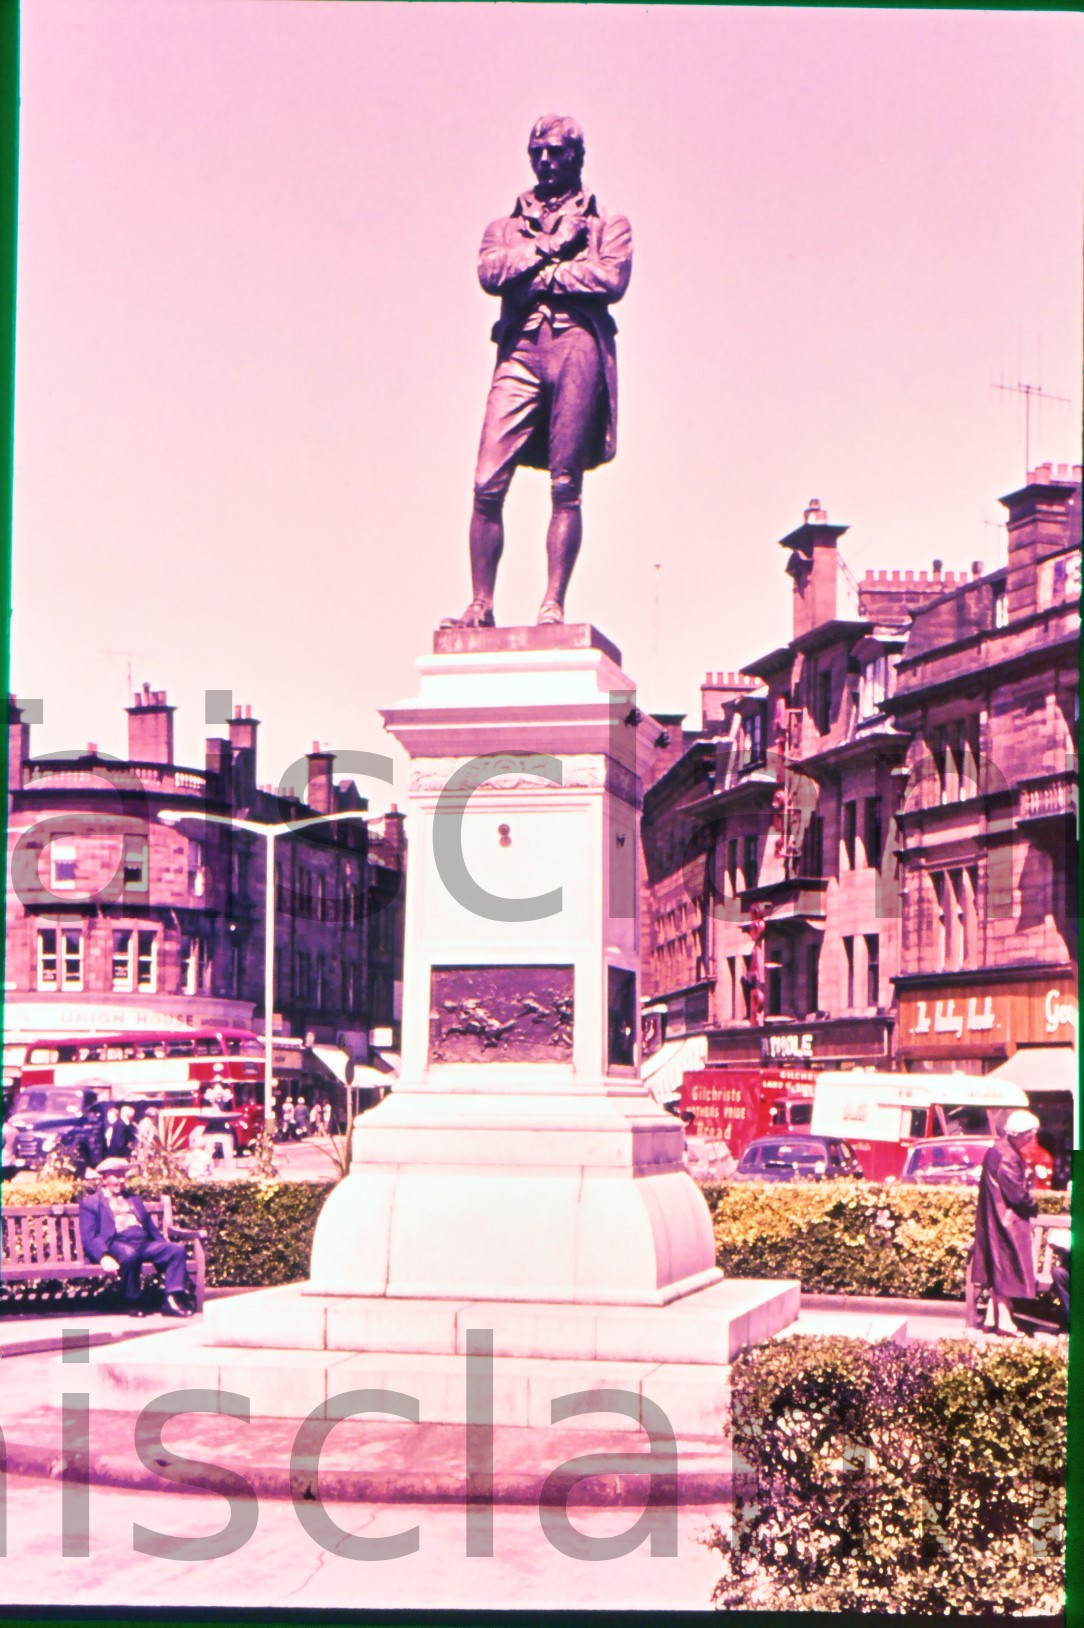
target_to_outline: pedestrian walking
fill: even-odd
[[[135,1158],[141,1162],[147,1159],[156,1149],[161,1147],[161,1139],[158,1121],[158,1110],[150,1106],[136,1126],[136,1143],[134,1151]]]
[[[973,1275],[975,1284],[991,1290],[985,1325],[988,1331],[1017,1335],[1022,1333],[1012,1315],[1012,1300],[1035,1298],[1036,1288],[1030,1219],[1039,1209],[1031,1191],[1033,1174],[1022,1152],[1039,1127],[1038,1118],[1024,1108],[1008,1114],[1003,1131],[983,1159],[977,1203]]]
[[[283,1141],[292,1141],[295,1137],[295,1105],[292,1096],[286,1095],[283,1100],[281,1107],[281,1133]]]
[[[108,1112],[105,1141],[105,1157],[110,1158],[118,1158],[127,1161],[137,1141],[137,1133],[134,1122],[135,1118],[135,1107],[131,1104],[126,1104],[118,1110],[112,1107]]]
[[[306,1138],[310,1133],[311,1126],[309,1105],[306,1097],[302,1095],[298,1100],[295,1110],[295,1118],[296,1134],[299,1139]]]
[[[213,1172],[214,1144],[208,1140],[203,1124],[198,1126],[191,1132],[185,1162],[185,1170],[189,1180],[208,1180]]]

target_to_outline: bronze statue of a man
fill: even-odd
[[[606,214],[581,184],[584,144],[581,128],[570,118],[546,115],[533,126],[528,151],[537,186],[521,194],[510,216],[494,221],[484,233],[478,272],[484,290],[501,298],[501,313],[492,333],[498,357],[486,408],[475,479],[470,545],[473,598],[462,616],[441,624],[454,627],[494,627],[494,586],[503,546],[503,503],[517,465],[549,469],[553,509],[547,535],[548,582],[537,620],[539,624],[563,622],[565,595],[582,539],[581,496],[584,471],[613,458],[616,448],[616,326],[607,308],[625,293],[631,271],[631,229],[625,217]]]

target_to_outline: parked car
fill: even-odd
[[[2,1163],[4,1176],[20,1170],[40,1168],[49,1154],[58,1148],[68,1151],[82,1165],[98,1163],[104,1147],[103,1118],[105,1109],[112,1104],[108,1082],[93,1086],[42,1086],[22,1087],[16,1092],[9,1115],[4,1121]]]
[[[927,1185],[958,1185],[977,1186],[980,1180],[982,1164],[986,1153],[996,1139],[991,1136],[951,1136],[930,1138],[914,1143],[909,1150],[899,1180]],[[1035,1141],[1024,1147],[1024,1157],[1033,1168],[1035,1189],[1048,1189],[1052,1184],[1052,1157]]]
[[[695,1180],[715,1182],[728,1179],[733,1173],[737,1163],[724,1142],[712,1140],[695,1135],[685,1134],[685,1169]]]
[[[731,1180],[788,1181],[863,1176],[863,1171],[852,1148],[845,1140],[837,1137],[800,1135],[790,1137],[768,1136],[758,1138],[745,1147]]]

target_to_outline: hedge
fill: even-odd
[[[922,1298],[963,1298],[967,1252],[974,1238],[976,1190],[962,1187],[929,1188],[903,1183],[875,1184],[862,1180],[820,1182],[721,1184],[703,1188],[713,1215],[717,1264],[730,1277],[799,1278],[805,1291]],[[1066,1194],[1043,1192],[1036,1195],[1042,1213],[1058,1213],[1066,1208]]]
[[[727,1561],[712,1602],[727,1607],[906,1613],[1056,1614],[1062,1607],[1065,1530],[1067,1340],[1039,1347],[1021,1341],[988,1349],[967,1341],[872,1346],[854,1339],[801,1336],[770,1343],[740,1357],[732,1367],[731,1421],[736,1469],[742,1472],[730,1532],[714,1529],[708,1541]]]
[[[168,1192],[177,1224],[206,1230],[207,1281],[210,1286],[270,1286],[305,1280],[308,1276],[313,1235],[318,1215],[334,1183],[255,1180],[200,1182],[181,1180],[153,1187],[133,1176],[127,1190],[152,1196]],[[46,1182],[4,1184],[0,1201],[6,1206],[76,1202],[92,1185],[69,1177]]]

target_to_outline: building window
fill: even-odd
[[[855,991],[854,938],[849,936],[842,939],[844,953],[845,967],[845,1009],[852,1010],[855,1004]]]
[[[1009,619],[1007,593],[1003,587],[994,591],[994,628],[1003,628],[1008,626]]]
[[[326,972],[326,958],[321,955],[316,957],[315,970],[315,1008],[322,1010],[327,1002],[328,990]]]
[[[112,986],[114,991],[131,992],[134,987],[134,976],[132,956],[134,933],[130,930],[116,930],[113,934],[112,973]]]
[[[193,995],[199,992],[199,939],[190,935],[186,935],[181,937],[180,952],[180,991],[185,994]]]
[[[978,959],[979,918],[978,911],[979,877],[978,868],[973,866],[967,868],[963,875],[964,899],[962,961],[963,966],[972,966]]]
[[[297,1001],[304,1003],[310,1003],[312,999],[313,969],[312,957],[310,953],[303,950],[298,950],[296,960],[295,992]]]
[[[881,797],[872,797],[865,800],[865,824],[864,841],[866,856],[866,863],[870,868],[879,869],[882,863],[883,849],[883,818]]]
[[[84,941],[83,934],[77,931],[63,930],[62,935],[63,946],[62,987],[69,991],[79,991],[83,990],[84,970]]]
[[[296,912],[299,917],[311,918],[313,914],[313,875],[311,871],[302,865],[297,871],[297,889]]]
[[[139,930],[137,937],[137,987],[140,992],[155,993],[157,988],[157,934],[152,930]]]
[[[727,848],[727,872],[730,894],[733,898],[738,892],[738,841],[735,837],[728,841]]]
[[[808,946],[806,953],[806,1007],[809,1015],[815,1015],[819,1008],[819,975],[820,943],[815,943]]]
[[[733,956],[727,958],[726,962],[728,973],[729,1017],[735,1020],[739,1018],[739,992],[740,988],[737,957]]]
[[[187,857],[188,879],[188,893],[201,898],[205,892],[206,881],[205,860],[205,848],[202,841],[189,839]]]
[[[743,874],[744,888],[748,890],[757,887],[759,873],[758,838],[756,834],[747,834],[743,840]]]
[[[764,707],[758,707],[744,715],[742,729],[743,741],[742,768],[750,768],[764,762],[765,751],[764,742]]]
[[[949,890],[946,872],[935,872],[931,874],[936,910],[936,948],[937,970],[945,970],[949,964],[950,934],[950,917]]]
[[[53,891],[71,888],[76,885],[76,847],[70,839],[58,835],[50,844],[50,887]]]
[[[780,1016],[783,1012],[783,965],[777,961],[768,961],[766,965],[766,1013],[770,1016]]]
[[[123,883],[125,890],[132,892],[147,892],[149,884],[149,850],[147,842],[126,849],[124,856]]]
[[[812,814],[809,819],[803,839],[802,852],[802,870],[804,875],[810,878],[819,878],[823,875],[824,821],[822,815]]]
[[[38,931],[37,940],[37,989],[46,991],[55,990],[58,986],[58,937],[56,929],[47,929]]]
[[[314,909],[315,919],[321,922],[328,920],[327,907],[328,902],[325,876],[317,873],[314,879],[314,898],[315,902]]]
[[[815,725],[821,736],[830,733],[831,723],[832,693],[832,676],[831,669],[818,673],[816,680],[815,695]]]
[[[852,800],[843,804],[843,845],[848,867],[853,870],[856,864],[857,801]]]
[[[344,962],[342,972],[342,1006],[344,1013],[353,1014],[356,1000],[357,982],[357,964],[353,962]]]
[[[864,719],[872,716],[879,712],[888,691],[889,662],[887,654],[883,652],[862,664],[859,694],[859,716]]]
[[[879,937],[880,936],[876,934],[865,935],[867,970],[867,1005],[876,1008],[880,1005]]]
[[[229,941],[229,985],[231,993],[235,997],[240,995],[242,990],[244,971],[244,950],[242,944],[233,936]]]
[[[283,867],[281,861],[276,861],[275,868],[275,914],[281,913],[285,905],[285,891]]]

